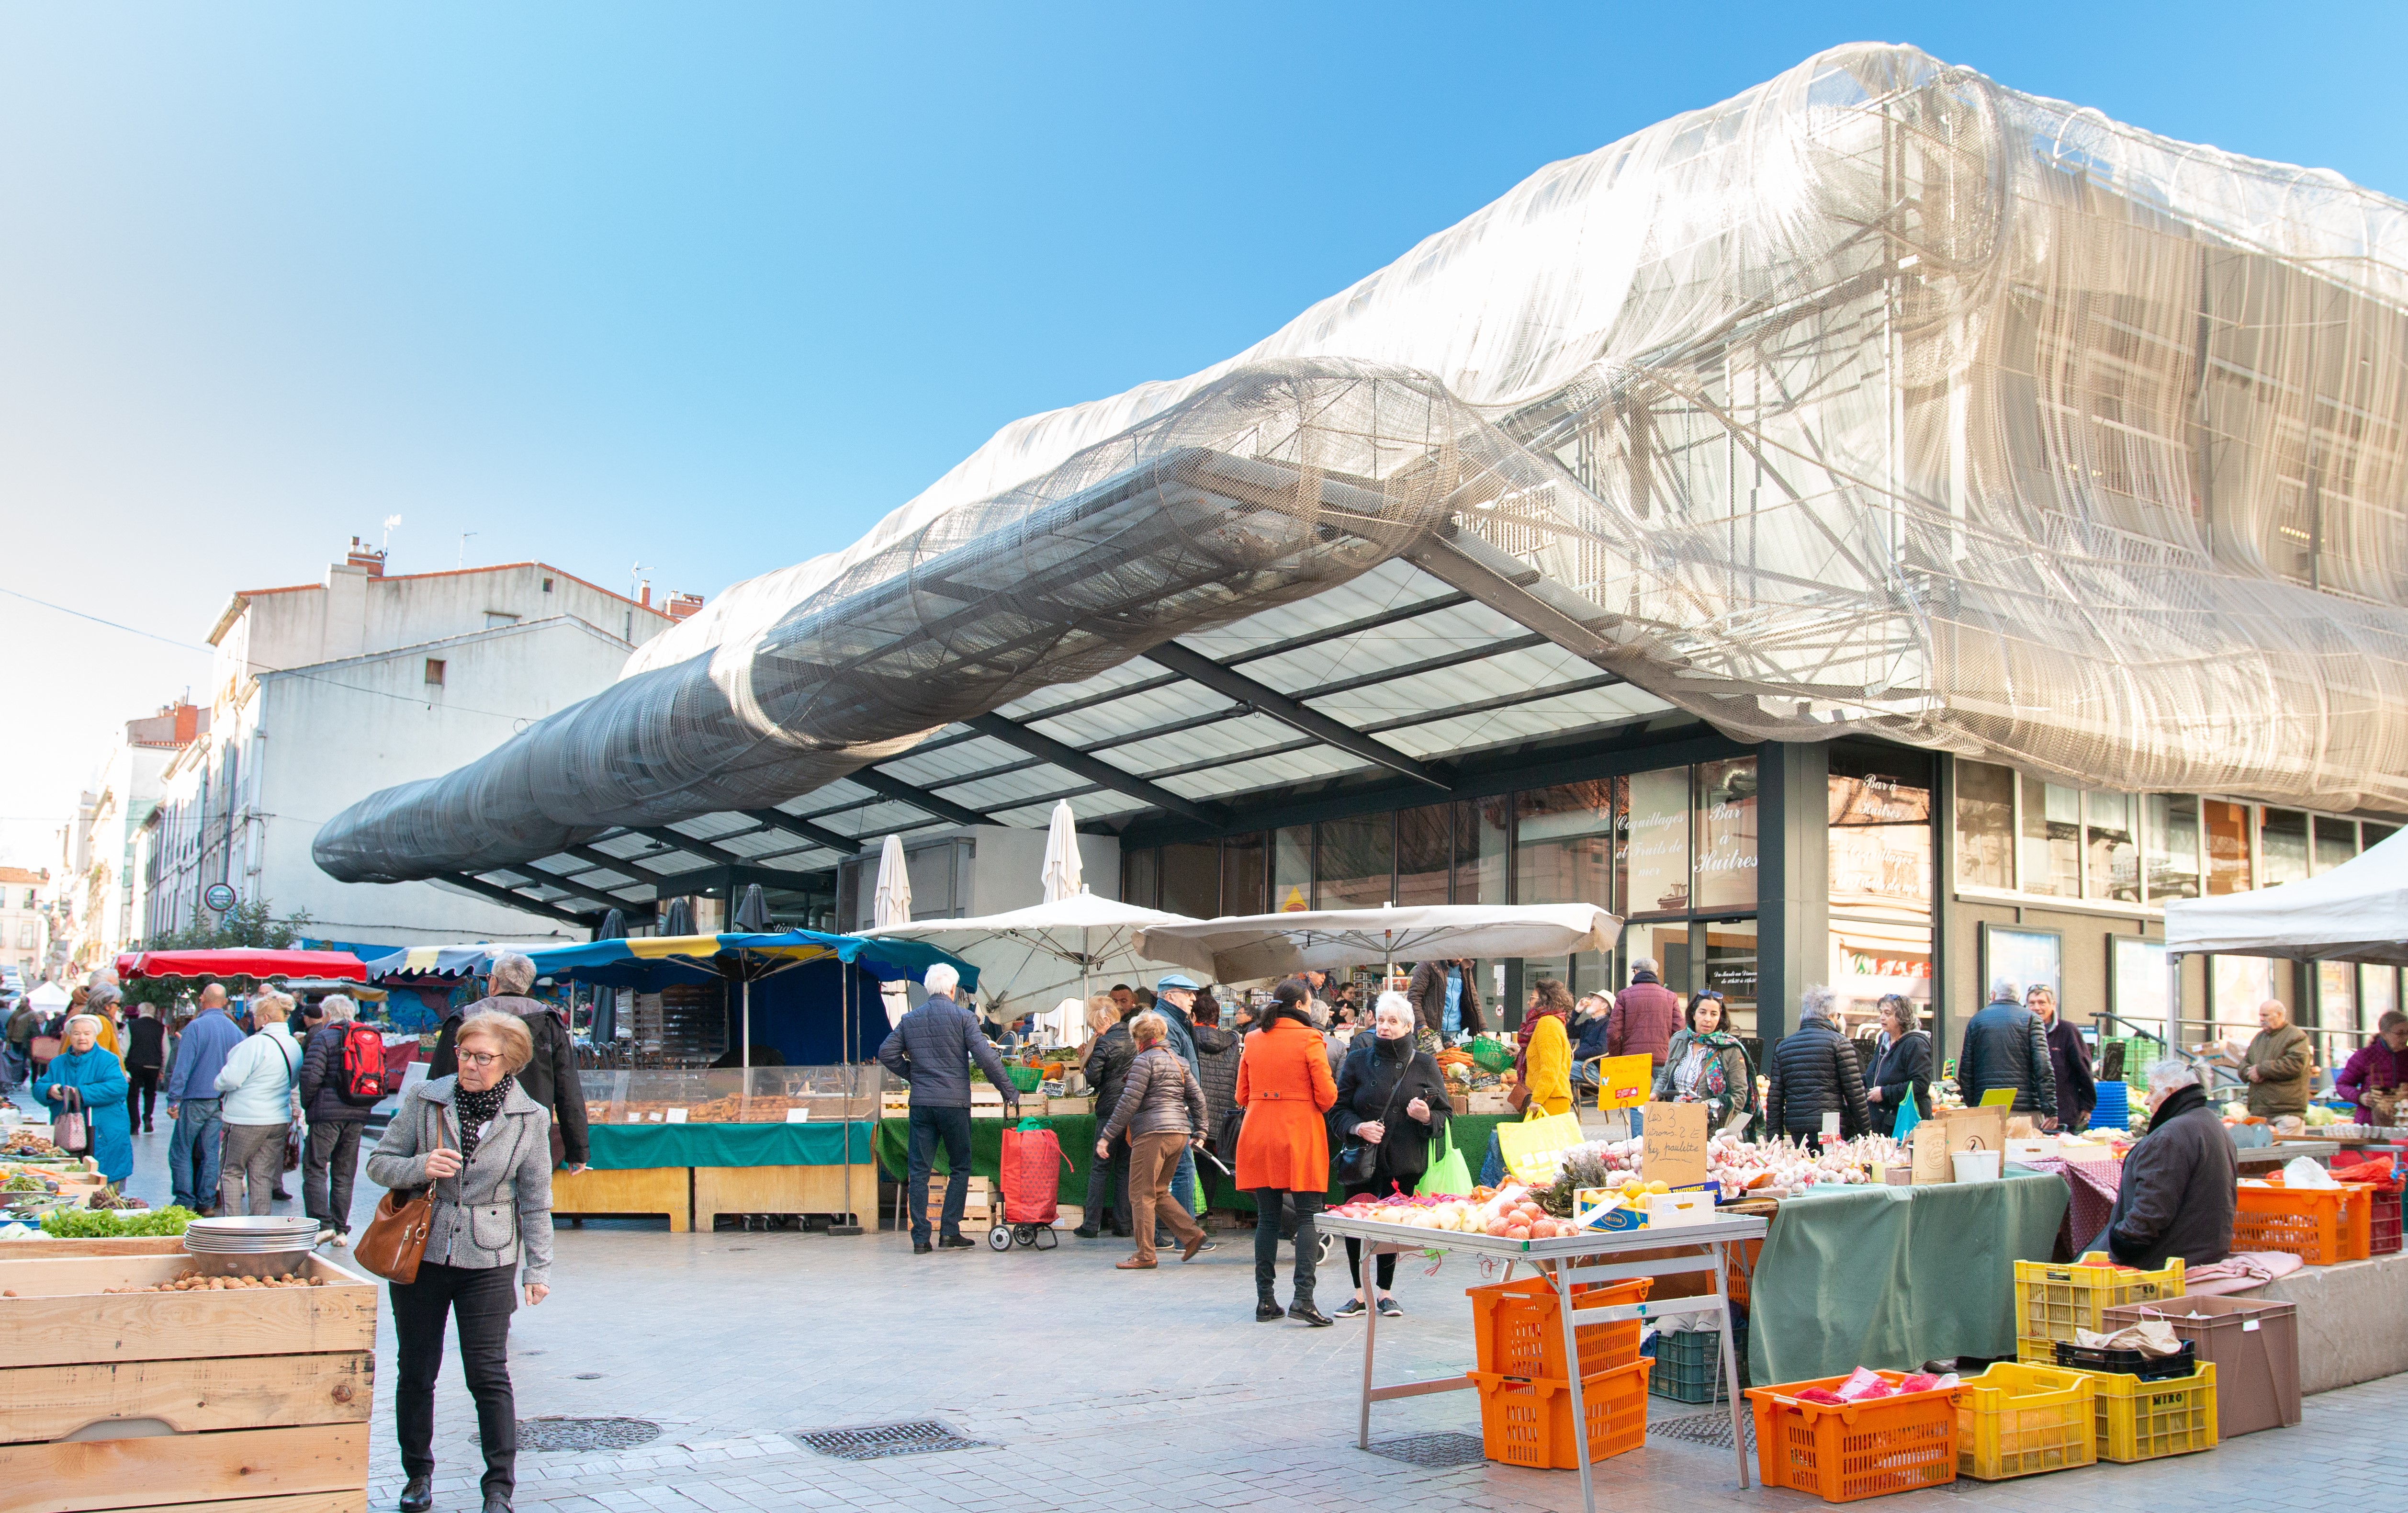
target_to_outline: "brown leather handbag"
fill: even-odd
[[[375,1215],[355,1242],[352,1257],[366,1270],[405,1286],[415,1281],[431,1227],[433,1182],[404,1199],[399,1191],[388,1191],[380,1201]],[[438,1106],[436,1120],[437,1150],[444,1149],[445,1119]]]

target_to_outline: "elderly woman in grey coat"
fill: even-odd
[[[534,1053],[525,1020],[509,1012],[485,1012],[466,1016],[456,1037],[457,1074],[424,1081],[408,1091],[366,1166],[371,1179],[390,1189],[432,1189],[430,1228],[415,1281],[389,1284],[399,1354],[394,1419],[408,1483],[398,1504],[401,1513],[423,1513],[432,1506],[434,1388],[442,1355],[447,1317],[456,1319],[466,1380],[477,1404],[486,1469],[482,1481],[485,1513],[509,1513],[515,1482],[515,1405],[505,1354],[520,1281],[529,1307],[547,1296],[552,1247],[550,1119],[515,1080]]]

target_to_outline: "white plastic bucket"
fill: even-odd
[[[2001,1174],[2001,1153],[1996,1151],[1969,1150],[1951,1153],[1956,1183],[1979,1183],[1999,1181]]]

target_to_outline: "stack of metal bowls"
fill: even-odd
[[[186,1252],[198,1256],[260,1256],[307,1252],[313,1248],[321,1228],[317,1221],[305,1216],[236,1216],[195,1219],[188,1223],[183,1239]]]

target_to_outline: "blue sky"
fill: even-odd
[[[392,571],[538,557],[621,589],[639,559],[656,587],[704,590],[843,544],[1015,417],[1205,367],[1495,197],[1538,166],[1734,94],[1837,42],[1891,39],[2168,135],[2317,166],[2408,196],[2408,138],[2397,104],[2408,8],[2204,4],[2063,8],[1727,5],[1076,7],[0,5],[0,584],[195,643],[233,589],[316,579],[348,540],[399,513]],[[0,853],[37,862],[44,817],[68,806],[107,728],[201,681],[207,658],[3,598],[15,739],[0,742]]]

